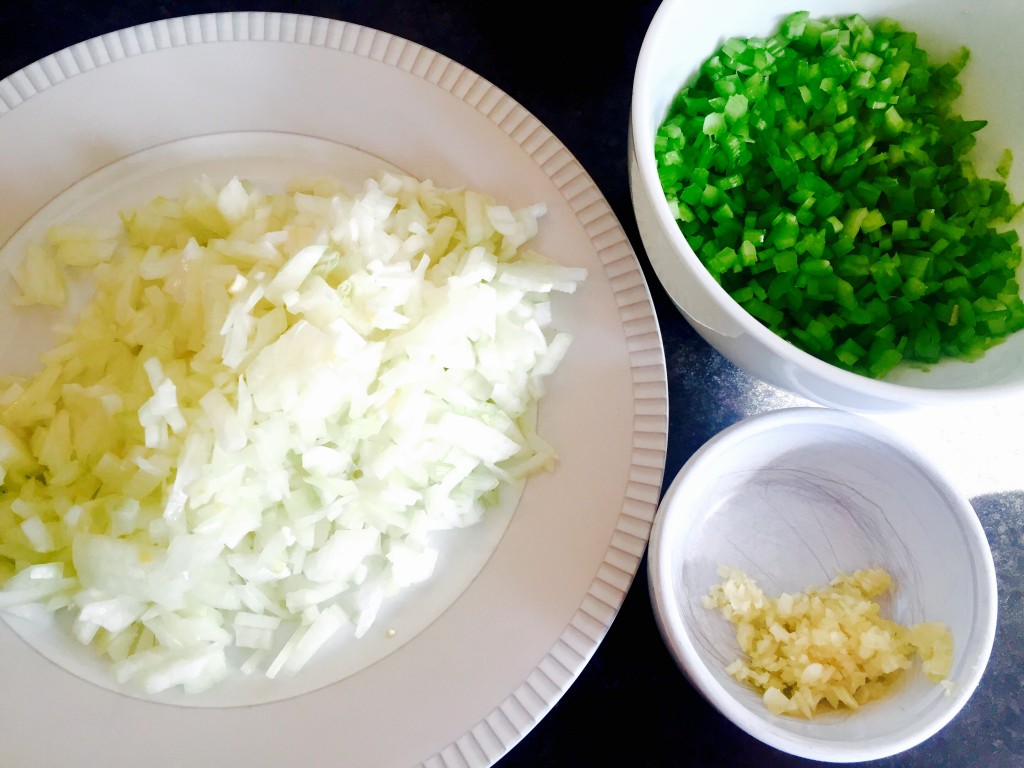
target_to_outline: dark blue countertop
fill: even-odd
[[[605,195],[634,246],[648,278],[664,339],[670,399],[670,422],[665,488],[688,457],[716,432],[747,415],[777,406],[785,397],[734,368],[693,332],[670,302],[649,267],[636,228],[628,188],[626,143],[633,70],[646,29],[659,3],[650,1],[562,6],[528,0],[514,3],[408,0],[382,2],[314,0],[232,2],[228,0],[61,0],[6,0],[0,4],[0,78],[68,45],[120,28],[157,19],[216,11],[255,10],[290,12],[335,18],[390,32],[447,55],[497,85],[544,123],[576,157]],[[497,764],[502,768],[540,768],[546,766],[748,766],[797,768],[816,764],[778,752],[743,733],[717,713],[682,677],[661,641],[651,610],[644,562],[610,631],[583,673],[549,714]],[[999,623],[993,653],[982,683],[964,710],[943,731],[915,749],[871,764],[880,768],[934,768],[949,767],[1021,768],[1024,761],[1024,491],[977,496],[972,499],[993,549],[1000,590]]]

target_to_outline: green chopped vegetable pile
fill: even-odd
[[[949,63],[932,64],[914,35],[892,20],[869,22],[860,16],[816,20],[803,10],[788,16],[770,38],[729,39],[703,65],[697,78],[679,93],[655,140],[660,181],[680,228],[701,260],[729,294],[764,325],[812,355],[857,373],[880,379],[904,360],[926,365],[947,357],[972,360],[1024,325],[1024,308],[1016,275],[1021,256],[1019,237],[1008,224],[1021,208],[1006,189],[1011,154],[1005,152],[995,180],[978,177],[968,156],[982,120],[965,120],[952,109],[961,87],[956,79],[969,58],[965,48]]]

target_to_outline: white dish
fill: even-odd
[[[760,379],[824,405],[862,412],[898,412],[922,406],[986,406],[997,398],[1012,404],[1024,389],[1024,334],[1017,333],[976,361],[945,360],[926,371],[905,364],[878,381],[820,361],[777,335],[742,309],[713,278],[687,243],[673,217],[658,178],[654,149],[655,134],[677,93],[728,37],[766,37],[774,32],[785,15],[801,8],[783,0],[729,0],[709,5],[686,0],[665,0],[657,11],[644,38],[635,73],[630,117],[629,170],[632,200],[645,251],[661,284],[696,331],[728,359]],[[1006,0],[863,0],[818,0],[807,9],[816,17],[835,17],[858,13],[869,19],[891,17],[919,35],[920,45],[939,63],[966,45],[971,51],[971,59],[959,78],[964,90],[955,107],[968,119],[986,119],[989,124],[978,133],[974,155],[980,175],[995,179],[994,168],[1004,147],[1012,150],[1017,158],[1024,154],[1019,127],[1024,116],[1024,81],[1005,76],[1024,67],[1024,49],[1019,44],[1021,27],[1019,7]],[[1017,200],[1024,194],[1024,164],[1016,163],[1008,183]]]
[[[461,65],[418,45],[378,31],[333,20],[284,14],[242,13],[188,17],[122,30],[51,55],[0,82],[0,178],[20,180],[0,191],[0,266],[13,265],[24,242],[53,219],[106,220],[118,207],[141,203],[156,193],[172,194],[199,171],[216,178],[243,175],[270,186],[309,173],[362,177],[388,165],[444,186],[477,188],[510,205],[548,204],[535,247],[564,263],[588,267],[591,276],[578,293],[555,304],[556,323],[576,337],[540,408],[540,430],[561,454],[557,471],[529,480],[518,505],[487,525],[459,532],[444,546],[438,579],[394,606],[378,628],[400,627],[395,638],[374,637],[359,653],[315,659],[295,680],[246,683],[204,697],[166,696],[148,700],[105,679],[103,668],[61,641],[57,632],[13,619],[0,625],[0,764],[133,767],[143,754],[148,766],[229,765],[489,766],[507,752],[545,715],[580,672],[606,633],[639,566],[659,496],[665,457],[667,406],[664,353],[647,286],[628,241],[600,191],[558,139],[510,97]],[[36,350],[48,343],[54,317],[45,311],[15,312],[8,299],[0,300],[0,355],[4,371],[31,369]],[[473,557],[445,562],[446,555],[469,548]],[[0,297],[11,295],[5,268]]]
[[[652,531],[648,561],[651,597],[660,631],[683,672],[712,704],[743,730],[771,746],[810,759],[837,762],[871,761],[909,749],[936,733],[960,711],[980,682],[993,646],[997,617],[997,585],[993,560],[984,531],[969,501],[926,459],[898,437],[864,417],[828,408],[785,408],[744,419],[711,438],[684,465],[665,494]],[[919,667],[912,667],[889,695],[856,711],[829,712],[810,720],[770,714],[757,691],[731,677],[724,668],[740,655],[734,627],[717,611],[705,608],[700,600],[719,579],[718,566],[739,567],[771,596],[800,592],[862,568],[884,567],[893,578],[894,588],[879,598],[886,616],[905,625],[934,621],[947,624],[954,638],[950,690],[929,681]]]

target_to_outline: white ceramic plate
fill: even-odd
[[[490,766],[538,722],[572,683],[605,635],[639,566],[659,497],[665,458],[667,403],[664,355],[647,285],[627,239],[600,191],[558,139],[510,97],[455,61],[389,34],[339,21],[284,14],[241,13],[189,17],[122,30],[66,49],[1,80],[0,84],[0,347],[0,370],[27,372],[51,337],[54,314],[13,308],[8,272],[26,242],[55,220],[107,222],[119,208],[177,190],[199,172],[223,180],[239,174],[268,187],[311,172],[357,179],[390,166],[444,186],[477,188],[514,207],[543,201],[549,207],[535,247],[564,263],[588,267],[591,275],[580,291],[555,303],[556,324],[577,337],[540,408],[540,430],[561,454],[557,471],[529,480],[517,506],[491,522],[444,539],[438,579],[391,606],[366,644],[329,647],[293,680],[236,682],[209,695],[145,698],[108,680],[102,667],[54,630],[12,617],[0,624],[0,764],[23,766],[228,766]]]

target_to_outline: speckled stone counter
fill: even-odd
[[[384,30],[446,54],[496,84],[542,121],[576,157],[605,194],[634,245],[648,278],[662,329],[670,393],[670,426],[665,488],[689,456],[711,435],[747,415],[800,402],[743,374],[707,346],[680,317],[650,271],[637,233],[628,191],[626,141],[633,68],[656,2],[629,2],[603,6],[526,2],[510,3],[338,0],[295,0],[288,2],[205,0],[66,0],[57,4],[31,0],[8,0],[0,5],[0,78],[70,44],[133,24],[195,13],[235,10],[273,10],[332,17]],[[728,723],[683,679],[662,643],[651,612],[643,563],[624,604],[601,647],[565,696],[529,735],[497,764],[502,768],[539,768],[543,766],[748,766],[797,768],[814,764],[782,753],[758,742]],[[998,631],[991,660],[980,687],[964,710],[938,735],[906,753],[872,764],[889,768],[1024,768],[1024,493],[1023,489],[972,498],[993,550],[1000,590]]]

